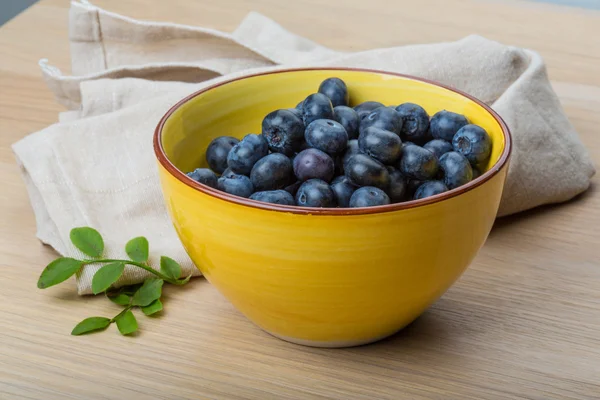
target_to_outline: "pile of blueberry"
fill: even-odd
[[[347,85],[340,78],[329,78],[322,82],[317,93],[311,94],[294,108],[276,110],[267,115],[262,122],[262,134],[247,134],[242,140],[227,136],[214,139],[206,149],[206,159],[211,169],[199,168],[187,174],[193,180],[233,195],[270,203],[311,207],[364,207],[381,205],[428,197],[459,187],[479,176],[481,168],[488,162],[491,150],[491,139],[483,128],[472,124],[462,115],[443,110],[430,117],[421,106],[411,103],[389,106],[370,100],[350,109]]]

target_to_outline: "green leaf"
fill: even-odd
[[[148,240],[144,237],[137,237],[130,240],[126,245],[125,249],[127,254],[133,261],[140,262],[147,262],[149,255],[149,247]]]
[[[143,284],[134,295],[133,298],[132,305],[139,306],[147,306],[154,301],[160,298],[162,293],[162,287],[164,282],[162,279],[148,278]]]
[[[93,258],[98,258],[102,256],[104,249],[104,243],[102,237],[98,231],[89,227],[80,227],[78,228],[73,228],[70,233],[70,238],[73,244],[81,251],[85,254]]]
[[[182,285],[187,283],[190,279],[192,276],[192,274],[189,275],[185,278],[177,281],[178,283]]]
[[[163,306],[159,298],[147,306],[141,308],[144,314],[148,316],[156,313],[162,310]]]
[[[92,292],[96,294],[100,293],[106,290],[114,283],[118,280],[123,273],[125,266],[125,264],[121,262],[114,262],[105,265],[96,272],[93,277],[92,282]]]
[[[112,296],[107,296],[112,302],[118,305],[124,306],[128,306],[131,300],[131,296],[128,295],[123,293],[119,293],[119,294]]]
[[[140,284],[128,285],[130,286],[124,286],[119,289],[119,293],[122,293],[131,296],[142,286],[142,283],[138,283]]]
[[[135,332],[138,328],[137,322],[135,317],[131,310],[129,310],[124,313],[119,315],[115,320],[120,333],[123,335],[127,335]]]
[[[174,260],[166,256],[161,256],[160,263],[160,271],[165,275],[173,279],[179,279],[181,272],[181,268],[179,264]]]
[[[38,280],[37,285],[38,288],[43,289],[55,285],[64,281],[76,273],[82,267],[82,262],[73,258],[61,257],[51,262],[42,272]]]
[[[79,335],[105,329],[110,325],[111,319],[103,317],[91,317],[85,319],[75,326],[71,333],[73,335]]]

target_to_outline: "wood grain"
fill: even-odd
[[[39,273],[55,254],[36,240],[34,217],[10,147],[13,142],[56,121],[60,108],[45,88],[36,62],[44,57],[68,73],[67,0],[44,0],[0,28],[0,177],[4,188],[0,193],[0,305],[0,398],[9,399],[378,399],[600,399],[600,196],[597,177],[590,191],[565,205],[551,206],[499,220],[473,265],[445,296],[411,326],[390,339],[365,347],[337,350],[304,348],[274,339],[248,322],[205,281],[199,278],[183,289],[166,288],[165,315],[154,319],[139,317],[142,331],[137,337],[123,338],[114,330],[85,337],[73,337],[68,334],[76,322],[90,315],[113,315],[118,308],[101,298],[77,297],[73,283],[42,291],[34,288]],[[274,0],[201,2],[186,0],[96,0],[97,5],[135,18],[176,22],[231,31],[251,9],[262,12],[293,31],[341,51],[456,39],[473,33],[540,52],[547,62],[550,76],[568,114],[594,159],[600,160],[600,40],[600,13],[531,3],[466,0],[424,0],[419,2],[298,0],[290,3]]]

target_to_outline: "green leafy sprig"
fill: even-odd
[[[137,237],[126,243],[125,251],[130,259],[126,260],[103,258],[104,248],[104,240],[98,231],[88,226],[71,229],[70,238],[73,244],[83,253],[91,259],[80,260],[68,257],[61,257],[53,261],[42,271],[37,284],[38,288],[43,289],[59,284],[80,271],[85,265],[94,264],[103,264],[101,268],[95,273],[92,279],[92,293],[97,294],[103,293],[114,303],[125,308],[113,318],[99,317],[91,317],[85,319],[75,326],[71,334],[78,335],[103,330],[114,322],[121,334],[128,335],[137,331],[138,323],[131,309],[140,308],[145,315],[150,316],[162,310],[163,305],[160,299],[162,295],[162,287],[165,282],[175,285],[185,285],[189,280],[191,275],[181,279],[181,266],[174,260],[166,256],[160,257],[160,270],[155,269],[148,265],[149,252],[149,243],[145,237]],[[131,265],[145,270],[154,275],[140,284],[125,286],[115,290],[113,286],[123,274],[126,265]]]

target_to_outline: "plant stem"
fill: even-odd
[[[161,279],[175,285],[182,285],[186,282],[181,282],[177,280],[170,278],[156,270],[145,264],[137,262],[131,260],[109,259],[96,259],[94,260],[82,260],[82,264],[85,265],[96,263],[101,263],[120,262],[131,265],[136,266],[145,270],[155,275]]]
[[[111,323],[115,322],[117,318],[118,318],[122,315],[129,311],[133,306],[130,305],[125,308],[118,314],[110,320],[110,324]]]

